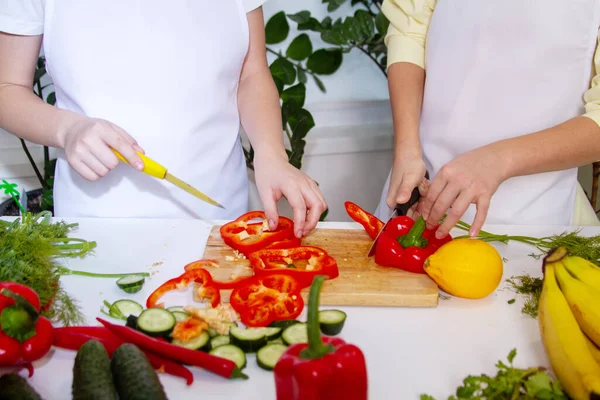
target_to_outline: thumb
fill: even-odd
[[[275,230],[277,227],[279,218],[277,206],[273,193],[270,191],[264,194],[261,193],[261,199],[263,204],[263,208],[269,225],[269,230]]]

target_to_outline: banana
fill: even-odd
[[[600,293],[584,283],[572,277],[561,262],[556,263],[555,272],[560,288],[578,323],[583,332],[598,346],[600,345]]]
[[[577,322],[566,299],[558,286],[555,274],[555,267],[562,263],[546,263],[544,283],[539,305],[539,313],[538,317],[542,341],[554,373],[569,396],[575,400],[588,400],[600,397],[600,366],[592,356],[584,335]]]
[[[584,335],[587,344],[591,354],[598,364],[600,365],[600,348],[599,348],[585,335]]]
[[[567,256],[562,261],[567,270],[575,277],[581,281],[594,288],[595,290],[600,292],[600,267],[585,259],[577,256]]]

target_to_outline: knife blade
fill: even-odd
[[[168,172],[166,168],[138,151],[138,154],[144,163],[144,169],[142,172],[159,179],[166,180],[177,187],[198,198],[203,201],[220,208],[225,209],[225,207],[205,194],[183,181]],[[120,160],[128,164],[127,160],[116,150],[112,149],[112,150]]]
[[[410,208],[420,200],[420,196],[419,187],[414,188],[410,198],[407,203],[403,204],[397,204],[392,213],[390,217],[379,232],[373,242],[370,248],[367,256],[370,257],[375,254],[376,244],[381,234],[392,219],[393,219],[397,216],[405,216]],[[428,175],[426,173],[426,178]]]

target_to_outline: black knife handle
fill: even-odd
[[[406,216],[407,213],[410,208],[420,200],[421,196],[420,195],[419,188],[418,186],[413,189],[413,190],[410,198],[407,203],[403,204],[397,204],[396,207],[395,207],[399,216]],[[424,178],[429,179],[429,175],[427,171]]]

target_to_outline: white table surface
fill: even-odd
[[[523,299],[514,294],[503,281],[495,293],[483,300],[441,299],[437,308],[349,307],[339,307],[348,313],[346,325],[340,337],[359,346],[366,356],[370,399],[418,399],[420,394],[427,393],[438,399],[446,399],[468,374],[494,373],[497,360],[504,360],[512,348],[518,349],[515,365],[520,367],[549,366],[540,337],[537,321],[521,313]],[[122,298],[130,298],[144,304],[148,295],[164,281],[181,274],[186,263],[201,258],[213,222],[172,220],[78,219],[80,226],[71,236],[97,241],[95,254],[82,260],[74,259],[64,263],[69,268],[105,273],[156,271],[138,294],[127,295],[116,286],[115,280],[70,276],[62,278],[65,289],[78,299],[87,317],[87,324],[97,325],[96,317],[107,317],[99,312],[103,300],[113,301]],[[254,355],[249,355],[246,370],[250,380],[228,380],[192,366],[195,383],[188,387],[182,379],[162,374],[160,378],[170,399],[276,399],[273,374],[257,367]],[[35,363],[36,371],[30,382],[45,400],[70,399],[74,352],[54,348],[49,355]],[[525,245],[515,243],[507,245],[494,244],[505,259],[504,279],[525,273],[541,277],[541,261],[528,256],[534,249]],[[486,230],[496,233],[509,233],[539,237],[574,229],[570,227],[551,227],[485,226]],[[183,293],[168,294],[164,298],[167,305],[180,305],[191,298],[191,290]],[[319,227],[362,229],[357,223],[321,223]],[[600,227],[583,228],[582,235],[600,234]],[[506,303],[516,297],[514,305]],[[305,312],[299,318],[306,319]]]

